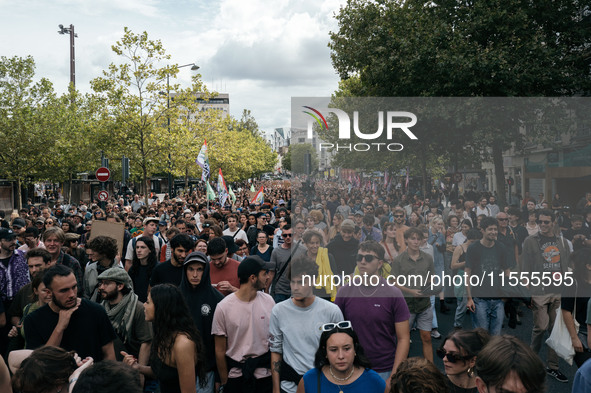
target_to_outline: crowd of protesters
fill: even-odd
[[[498,207],[495,196],[472,191],[450,197],[435,188],[424,197],[378,186],[356,188],[350,182],[324,181],[263,181],[264,199],[258,202],[244,184],[224,200],[207,201],[203,192],[145,200],[143,195],[109,200],[102,208],[97,203],[31,205],[0,221],[0,349],[5,356],[0,363],[0,391],[25,392],[53,391],[235,392],[543,392],[547,376],[562,382],[569,381],[558,367],[558,354],[548,346],[544,362],[539,353],[557,318],[563,319],[574,349],[577,371],[572,392],[591,392],[591,349],[587,327],[591,320],[591,238],[591,193],[587,193],[571,210],[556,194],[551,202],[526,196],[517,206]],[[524,285],[509,292],[492,283],[475,286],[465,279],[450,285],[433,285],[447,275],[457,277],[535,273],[573,277],[574,285]],[[516,329],[524,312],[534,313],[531,343],[500,333],[503,326]],[[454,314],[453,331],[441,333],[437,316]],[[389,277],[422,276],[428,284],[398,282],[390,286]],[[341,276],[348,280],[335,286],[306,277]],[[422,349],[423,358],[408,358],[411,345]],[[100,221],[123,229],[116,239]],[[434,353],[443,360],[443,371],[433,365]],[[410,342],[413,329],[418,330],[419,341]],[[355,286],[356,277],[371,278]]]

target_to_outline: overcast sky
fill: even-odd
[[[117,58],[110,48],[123,34],[124,26],[128,27],[135,33],[146,31],[151,39],[160,39],[168,53],[172,55],[171,62],[181,65],[194,62],[202,68],[198,71],[209,89],[230,94],[230,109],[233,116],[240,118],[243,109],[250,109],[262,130],[269,133],[274,127],[290,126],[290,100],[292,96],[328,97],[337,88],[338,78],[331,65],[328,33],[338,28],[334,16],[345,0],[148,0],[0,0],[0,10],[3,22],[0,26],[2,56],[33,56],[37,64],[36,75],[50,79],[59,94],[66,91],[69,80],[69,37],[57,34],[59,24],[66,26],[73,24],[78,35],[76,42],[76,87],[83,92],[90,91],[89,82]],[[192,71],[187,67],[179,71],[178,80],[183,88],[189,85]]]

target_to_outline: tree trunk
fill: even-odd
[[[69,186],[68,199],[67,203],[70,204],[71,204],[72,196],[72,187],[73,177],[71,171],[69,174]]]
[[[495,178],[497,194],[497,204],[501,207],[507,206],[506,205],[505,179],[503,159],[501,143],[494,141],[492,148],[492,153],[493,163],[495,171]]]
[[[17,207],[17,211],[21,211],[19,210],[22,209],[22,197],[21,193],[22,183],[20,176],[17,176],[16,181],[16,193]]]
[[[188,185],[189,181],[188,178],[189,180],[188,165],[185,170],[185,180],[184,185],[185,191],[186,193],[189,187]]]
[[[148,201],[149,197],[148,178],[147,173],[147,169],[145,166],[142,168],[143,174],[143,185],[145,198],[144,203],[145,201],[146,209],[149,205]]]

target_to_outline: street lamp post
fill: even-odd
[[[70,38],[70,81],[75,88],[75,42],[74,37],[78,37],[74,30],[74,25],[71,24],[69,28],[67,26],[66,28],[60,23],[58,33],[62,35],[69,34]]]
[[[171,153],[169,150],[168,156],[169,170],[168,175],[169,193],[171,198],[176,196],[175,193],[175,189],[173,177],[172,172],[172,162]],[[169,79],[170,73],[167,73],[167,124],[169,137],[171,133],[170,128],[170,88]],[[197,70],[200,68],[194,63],[183,65],[176,68],[182,68],[186,67],[191,66],[191,70]]]

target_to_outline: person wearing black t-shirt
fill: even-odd
[[[178,287],[181,283],[183,272],[183,264],[186,256],[193,252],[194,247],[194,243],[189,235],[185,234],[176,234],[170,241],[168,245],[171,249],[171,258],[168,260],[155,266],[150,279],[150,287],[153,287],[159,284],[169,283]]]
[[[500,335],[505,313],[502,299],[501,282],[500,274],[508,275],[510,266],[507,260],[507,252],[505,247],[497,241],[498,229],[498,221],[491,217],[484,217],[480,223],[480,228],[483,234],[483,238],[469,246],[466,253],[465,274],[469,277],[466,281],[467,307],[472,313],[473,326],[483,328],[493,335]],[[471,276],[478,276],[481,281],[478,286],[473,286],[476,282],[471,280]]]
[[[561,305],[561,288],[558,284],[563,282],[568,268],[568,262],[570,254],[569,246],[564,238],[555,236],[554,232],[555,216],[551,210],[543,209],[537,212],[537,222],[539,226],[539,232],[526,238],[523,247],[523,255],[522,272],[529,273],[530,283],[529,287],[532,297],[531,303],[533,308],[533,327],[531,343],[531,349],[539,354],[546,330],[550,334],[552,330],[556,316],[556,311]],[[561,382],[568,382],[567,377],[561,373],[558,367],[558,354],[548,346],[547,351],[547,366],[546,370],[549,375]],[[535,279],[537,276],[540,280]]]
[[[51,302],[30,314],[25,318],[24,325],[27,349],[34,349],[47,345],[58,346],[67,350],[73,350],[82,358],[91,357],[96,361],[107,359],[115,360],[113,341],[116,335],[105,311],[99,304],[77,297],[77,282],[73,270],[63,265],[55,265],[48,269],[44,276],[44,284],[52,294]]]

